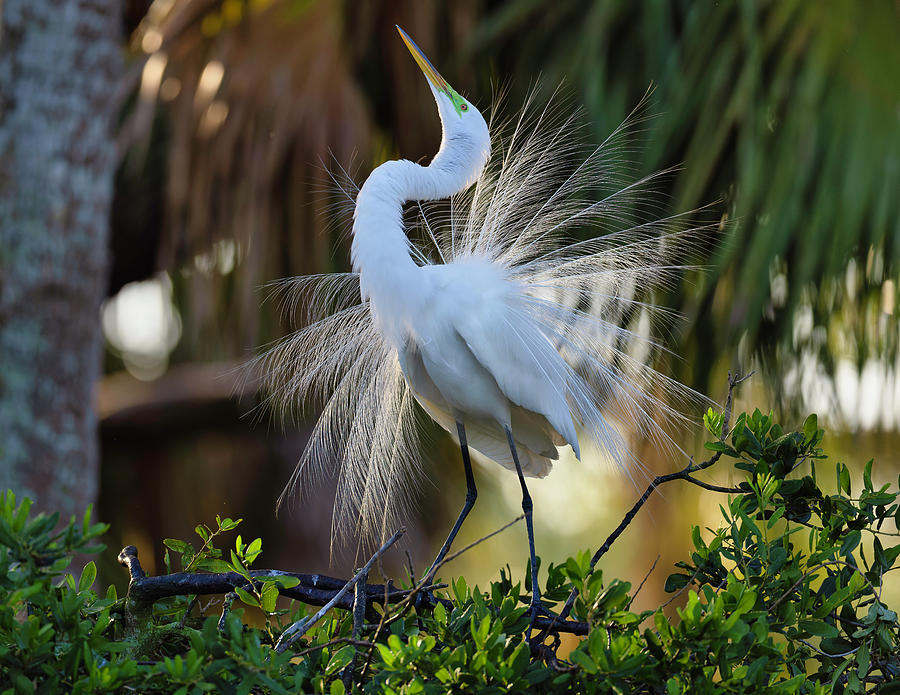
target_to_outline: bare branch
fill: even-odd
[[[640,592],[649,577],[655,569],[661,557],[659,554],[658,554],[636,590],[632,595],[629,600],[627,606],[630,608],[634,601],[637,596]]]
[[[369,571],[376,560],[394,544],[405,532],[405,528],[401,528],[392,535],[372,556],[363,568],[340,589],[329,602],[324,605],[314,616],[297,621],[284,630],[275,647],[276,652],[280,653],[284,651],[303,635],[330,610],[336,606],[342,597],[346,595],[353,586],[361,579],[368,576]]]

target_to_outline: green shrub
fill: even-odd
[[[544,596],[549,606],[558,610],[573,588],[579,589],[571,617],[589,632],[572,652],[557,659],[553,635],[540,659],[533,657],[524,637],[529,589],[503,571],[486,593],[457,577],[442,601],[371,606],[368,625],[347,610],[333,609],[287,651],[273,648],[287,626],[315,611],[297,602],[280,609],[274,599],[298,584],[297,578],[253,575],[250,567],[263,546],[258,538],[246,544],[239,535],[224,552],[221,542],[240,522],[219,518],[215,528],[198,525],[198,545],[166,538],[167,562],[190,572],[234,572],[245,584],[226,598],[222,616],[195,616],[196,597],[176,595],[148,603],[93,591],[97,571],[90,561],[77,578],[64,573],[73,555],[100,552],[95,542],[107,526],[90,522],[90,513],[57,531],[58,516],[31,516],[29,500],[17,504],[12,491],[0,495],[0,691],[5,692],[343,693],[347,691],[398,693],[493,692],[662,693],[823,693],[900,692],[900,634],[896,613],[882,601],[882,587],[897,567],[898,489],[874,488],[868,462],[860,486],[852,486],[847,466],[835,465],[835,493],[822,490],[822,432],[811,415],[801,432],[784,433],[771,417],[758,412],[740,415],[727,438],[719,437],[723,417],[709,412],[706,425],[719,440],[706,445],[720,457],[732,460],[744,481],[727,497],[718,529],[693,528],[693,551],[668,578],[666,588],[685,600],[672,619],[661,610],[632,612],[630,583],[605,579],[586,553],[549,567]],[[263,613],[265,620],[248,621],[247,606]]]

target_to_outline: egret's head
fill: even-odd
[[[442,149],[452,144],[471,150],[473,155],[483,159],[481,166],[486,162],[490,152],[490,137],[485,119],[476,107],[453,89],[449,84],[437,71],[428,59],[404,30],[397,25],[398,31],[427,79],[430,88],[436,100],[443,129],[443,138]]]

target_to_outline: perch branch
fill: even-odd
[[[197,594],[225,594],[237,587],[246,587],[247,579],[235,572],[206,574],[182,572],[152,577],[145,575],[138,560],[138,550],[133,546],[128,546],[119,553],[119,562],[128,568],[131,578],[129,589],[129,597],[138,603],[146,605],[170,596]],[[286,597],[298,600],[309,605],[321,606],[333,599],[335,593],[345,585],[345,580],[318,574],[304,574],[273,570],[253,570],[248,573],[254,579],[282,577],[295,577],[301,583],[291,588],[279,587],[279,592]],[[406,597],[410,591],[396,590],[385,593],[385,586],[366,584],[366,602],[384,602],[385,595],[389,603],[396,603]],[[341,608],[352,609],[353,598],[348,596],[337,604]]]
[[[153,577],[145,575],[138,560],[138,550],[133,546],[128,546],[119,553],[119,562],[128,569],[131,576],[128,595],[137,607],[145,607],[162,598],[176,596],[221,594],[227,596],[237,587],[247,588],[247,579],[234,572],[213,574],[177,573]],[[280,594],[309,605],[324,606],[335,598],[335,594],[346,585],[346,580],[320,575],[301,574],[275,570],[251,570],[250,575],[255,579],[274,577],[296,577],[301,583],[293,587],[279,587]],[[411,590],[394,590],[389,584],[379,585],[365,584],[365,602],[367,606],[376,603],[383,605],[400,604],[408,600]],[[585,622],[553,620],[540,615],[535,622],[536,628],[587,636],[590,626]],[[453,603],[448,599],[436,597],[428,592],[417,596],[416,607],[425,610],[432,609],[440,602],[449,610],[453,610]],[[333,606],[350,611],[354,608],[355,596],[342,595]],[[441,588],[447,585],[437,584],[420,587],[418,591]],[[222,607],[226,616],[228,607]]]

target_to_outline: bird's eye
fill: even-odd
[[[466,111],[468,110],[468,106],[466,103],[462,103],[460,107],[461,111]]]

